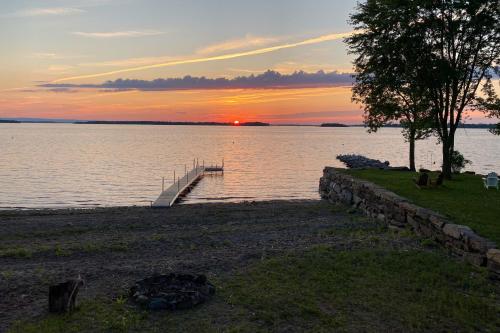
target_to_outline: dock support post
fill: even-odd
[[[162,177],[162,192],[164,192],[164,185],[165,177]]]
[[[179,176],[177,180],[178,187],[178,191],[180,191],[180,181]]]
[[[174,185],[176,180],[175,170],[174,168],[173,178],[174,180]]]

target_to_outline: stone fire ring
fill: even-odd
[[[149,277],[137,282],[130,290],[130,297],[132,301],[149,310],[168,310],[172,311],[192,308],[209,300],[215,294],[215,287],[207,281],[207,278],[203,275],[182,274],[173,273],[166,275],[160,275]]]

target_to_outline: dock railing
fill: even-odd
[[[173,170],[173,184],[165,189],[165,177],[162,177],[162,191],[157,200],[152,203],[151,207],[170,207],[181,197],[187,195],[190,191],[201,179],[206,172],[224,172],[224,158],[222,161],[222,166],[214,165],[216,166],[205,167],[205,160],[202,161],[202,166],[199,165],[199,159],[193,159],[193,167],[189,172],[187,168],[187,164],[184,165],[184,175],[182,178],[176,174],[176,169]]]

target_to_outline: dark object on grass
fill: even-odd
[[[424,168],[420,168],[419,171],[421,173],[428,173],[432,171],[429,170]]]
[[[431,180],[430,183],[431,186],[436,187],[443,185],[444,180],[444,176],[443,173],[440,172],[436,180]]]
[[[159,275],[147,278],[137,282],[130,290],[130,296],[133,301],[149,310],[168,310],[172,311],[192,308],[210,299],[215,294],[215,287],[207,281],[207,278],[203,275],[182,274],[173,273],[166,275]]]
[[[80,276],[76,279],[73,279],[63,283],[49,287],[49,312],[54,313],[64,313],[73,311],[77,305],[76,298],[80,287],[83,286],[84,282]]]
[[[413,180],[416,186],[420,189],[424,188],[437,187],[443,185],[444,180],[444,176],[443,173],[439,173],[436,179],[432,181],[430,174],[426,172],[422,172],[421,174],[420,172],[418,178],[414,178]]]
[[[422,187],[427,187],[429,184],[430,179],[428,173],[422,172],[423,173],[419,173],[418,178],[414,178],[413,180],[417,187],[421,188]]]

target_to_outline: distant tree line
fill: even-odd
[[[349,127],[348,125],[339,123],[324,123],[319,126],[321,127]]]
[[[170,121],[78,121],[74,124],[108,124],[131,125],[185,125],[208,126],[233,126],[235,123],[225,122],[192,122]],[[259,122],[243,122],[238,124],[240,126],[269,126],[269,123]]]
[[[500,100],[494,89],[492,78],[500,75],[500,4],[498,0],[369,0],[359,4],[351,19],[356,32],[345,40],[355,57],[354,64],[355,72],[354,77],[353,100],[364,105],[364,122],[372,131],[397,120],[403,128],[403,133],[410,146],[409,153],[410,168],[415,171],[415,142],[433,135],[438,136],[442,149],[442,172],[447,179],[452,177],[452,160],[455,155],[455,132],[467,117],[467,111],[481,111],[489,117],[500,117]],[[489,130],[495,134],[500,134],[500,123]]]

